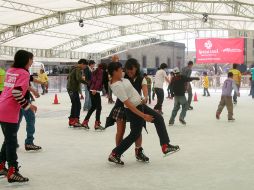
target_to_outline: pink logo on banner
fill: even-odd
[[[196,39],[196,63],[235,63],[240,64],[244,63],[244,39],[242,38],[210,38],[206,39]]]

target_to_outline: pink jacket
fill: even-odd
[[[30,76],[28,71],[24,69],[20,68],[11,68],[7,70],[4,84],[4,88],[2,93],[0,97],[0,122],[14,123],[18,123],[20,108],[29,109],[30,105],[25,99],[24,96],[28,89]]]

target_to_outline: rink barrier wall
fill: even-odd
[[[49,89],[48,87],[49,92],[65,92],[67,91],[66,87],[67,83],[67,75],[63,74],[65,75],[49,76],[48,75],[49,81]],[[210,90],[214,90],[215,92],[220,89],[221,89],[222,86],[227,77],[225,76],[209,76],[209,88]],[[242,76],[241,89],[250,89],[250,77],[249,75],[247,76]],[[193,88],[202,89],[203,87],[203,76],[202,78],[201,76],[199,81],[194,81],[192,82],[192,86]],[[41,86],[37,84],[33,84],[34,87],[41,92]],[[166,82],[165,84],[165,88],[167,86]]]

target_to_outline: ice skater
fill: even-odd
[[[142,77],[140,71],[140,65],[137,61],[137,60],[132,58],[127,60],[125,64],[125,74],[124,78],[128,79],[136,90],[141,96],[142,92],[144,96],[143,103],[146,103],[148,100],[148,95],[147,82],[146,78]],[[110,124],[107,124],[110,122],[106,122],[106,127],[113,125],[116,121],[117,125],[116,142],[116,147],[120,144],[123,139],[125,132],[127,119],[126,112],[124,106],[124,105],[118,98],[115,104],[115,105],[111,111],[109,117],[107,117],[107,121],[114,121]],[[135,142],[135,155],[137,160],[140,161],[147,162],[150,160],[149,159],[144,153],[142,145],[142,133]]]
[[[82,77],[82,70],[83,70],[87,67],[88,63],[87,60],[83,59],[81,59],[77,62],[79,63],[73,67],[70,72],[68,76],[67,89],[71,102],[71,112],[69,118],[69,126],[76,127],[83,127],[80,122],[79,120],[80,116],[81,104],[79,95],[81,91],[81,83],[86,84],[87,84],[85,77]]]
[[[238,92],[240,91],[241,81],[242,74],[241,73],[237,68],[238,68],[238,64],[233,64],[233,68],[230,70],[229,71],[229,72],[233,73],[233,80],[234,80],[238,90]],[[233,103],[236,104],[237,104],[237,91],[234,91],[233,99]]]
[[[228,112],[228,121],[235,121],[235,119],[233,117],[233,109],[232,94],[232,90],[236,90],[235,91],[238,97],[240,96],[237,85],[236,85],[234,80],[233,79],[233,74],[234,73],[230,72],[228,73],[228,77],[224,82],[222,89],[222,94],[221,98],[216,114],[216,118],[219,119],[220,119],[220,115],[223,110],[223,109],[226,105]]]
[[[29,103],[24,97],[28,89],[29,85],[29,81],[30,75],[28,71],[33,62],[33,54],[24,50],[20,50],[16,52],[14,58],[14,62],[11,68],[6,72],[6,76],[4,85],[4,89],[0,98],[0,122],[4,137],[4,141],[1,149],[0,156],[0,175],[7,176],[8,183],[19,182],[26,182],[30,180],[26,177],[23,177],[19,172],[18,160],[16,147],[17,145],[17,139],[18,123],[20,108],[22,108],[26,110],[30,109],[36,113],[37,107]],[[8,171],[6,165],[6,161],[8,164]]]
[[[0,65],[0,96],[3,90],[4,86],[5,73],[5,70],[2,68],[1,67]]]
[[[45,95],[43,94],[48,93],[48,77],[44,70],[45,69],[41,69],[39,73],[38,74],[38,79],[36,80],[40,81],[42,90],[42,95]]]
[[[207,96],[205,95],[210,96],[209,89],[208,91],[209,85],[209,79],[206,71],[205,73],[204,71],[203,76],[203,84],[204,92],[203,96]]]
[[[155,77],[154,90],[157,97],[157,104],[154,106],[154,110],[161,114],[163,114],[162,107],[164,99],[164,91],[163,87],[164,81],[167,81],[169,84],[170,82],[167,76],[165,69],[168,67],[167,64],[163,63],[160,66],[159,70],[156,73]]]
[[[103,87],[103,75],[102,64],[99,64],[97,69],[96,70],[92,72],[92,75],[90,85],[90,92],[91,104],[91,108],[89,109],[87,114],[85,118],[82,123],[82,126],[86,129],[90,129],[89,125],[89,120],[94,111],[96,111],[96,119],[94,124],[94,128],[96,131],[100,131],[104,130],[104,127],[101,126],[101,122],[100,119],[102,107],[101,102],[101,97],[100,92],[102,91]]]
[[[193,106],[191,106],[192,98],[193,96],[191,83],[189,82],[187,82],[186,85],[186,90],[188,94],[188,100],[187,98],[188,104],[188,110],[193,110]],[[187,66],[182,69],[182,75],[183,75],[187,77],[191,77],[192,69],[193,65],[193,61],[189,61]]]
[[[180,115],[179,120],[181,124],[186,125],[185,117],[188,109],[188,103],[185,96],[185,88],[186,82],[189,82],[193,80],[201,80],[197,77],[187,77],[183,75],[180,74],[180,70],[177,67],[173,69],[174,75],[174,76],[171,81],[171,84],[172,92],[171,96],[174,97],[174,107],[172,111],[171,117],[169,121],[169,126],[174,125],[176,115],[180,108],[180,106],[182,106],[182,110]]]
[[[25,150],[28,151],[36,151],[42,149],[42,147],[34,144],[35,125],[36,116],[34,112],[30,109],[26,110],[21,108],[19,116],[18,127],[18,131],[23,117],[24,115],[26,122],[26,132],[27,136],[25,140]],[[29,87],[27,92],[25,96],[25,98],[30,104],[32,101],[33,94],[36,98],[39,98],[40,96],[37,90],[36,90],[31,86],[30,82],[36,83],[39,84],[43,84],[44,82],[38,80],[31,75],[30,78]],[[17,144],[17,147],[19,147],[19,144]]]
[[[142,100],[140,94],[137,92],[128,79],[122,78],[122,65],[119,63],[113,63],[113,62],[109,64],[108,69],[110,76],[112,77],[111,82],[111,87],[113,94],[117,96],[124,104],[127,116],[130,121],[130,126],[131,130],[129,135],[121,141],[121,142],[118,146],[114,148],[108,158],[109,162],[115,162],[113,163],[124,165],[124,163],[121,159],[121,155],[140,137],[142,130],[145,121],[152,122],[154,123],[160,140],[160,144],[162,149],[163,154],[168,154],[179,150],[179,146],[174,146],[168,143],[170,142],[164,121],[163,117],[158,113],[144,104],[142,104]]]

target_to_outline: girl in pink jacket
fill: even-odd
[[[24,97],[24,96],[28,89],[30,76],[28,69],[32,65],[33,59],[33,54],[24,50],[20,50],[16,52],[14,58],[14,62],[11,68],[7,70],[4,84],[4,88],[1,96],[0,97],[0,105],[1,103],[0,112],[0,123],[3,133],[4,137],[4,141],[1,149],[0,156],[0,175],[7,176],[8,183],[17,182],[26,182],[30,179],[22,176],[19,172],[17,158],[16,148],[17,144],[17,140],[18,122],[20,109],[22,108],[26,110],[29,108],[35,112],[38,108],[35,106],[30,104]],[[6,167],[6,162],[8,162],[8,170]]]

